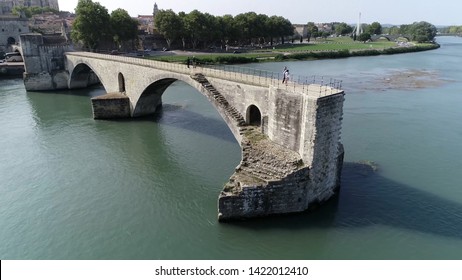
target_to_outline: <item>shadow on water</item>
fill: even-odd
[[[224,121],[221,117],[217,118],[209,117],[189,110],[184,106],[173,104],[164,104],[152,115],[143,117],[127,119],[99,120],[97,121],[120,122],[153,122],[194,132],[217,138],[223,140],[235,143],[236,141],[231,131]],[[65,107],[72,111],[77,111],[83,115],[88,115],[91,111],[91,106],[90,99],[88,99],[88,107],[84,106],[75,106],[75,99],[65,99],[66,96],[86,97],[81,102],[87,102],[86,98],[90,98],[102,95],[104,95],[104,89],[100,86],[95,86],[86,90],[67,90],[52,92],[29,92],[28,97],[35,111],[40,112],[42,108],[50,108],[50,100],[57,104],[56,107],[64,108]],[[36,94],[43,96],[58,96],[63,97],[58,99],[38,98]],[[43,102],[47,102],[48,106],[40,106]],[[48,114],[38,114],[44,116]]]
[[[225,141],[236,142],[236,140],[224,120],[205,116],[188,110],[182,106],[170,104],[164,104],[153,117],[153,121],[170,126],[187,130],[218,138]]]
[[[156,110],[158,111],[152,115],[130,119],[124,119],[104,120],[102,121],[119,122],[152,122],[177,128],[214,137],[223,140],[235,143],[236,141],[231,131],[224,121],[220,119],[205,116],[195,112],[188,110],[183,106],[174,104],[164,104]]]
[[[382,225],[430,234],[462,239],[462,204],[447,200],[430,193],[390,180],[373,171],[372,167],[358,163],[345,163],[342,174],[342,187],[338,197],[328,202],[317,210],[311,213],[302,213],[297,215],[285,216],[236,222],[223,225],[242,227],[253,230],[262,230],[274,228],[296,229],[337,227],[352,228]]]

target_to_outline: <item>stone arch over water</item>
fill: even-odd
[[[169,74],[163,73],[165,74],[155,75],[149,78],[150,83],[145,83],[144,89],[139,91],[141,94],[137,96],[129,96],[132,102],[133,108],[134,108],[132,116],[137,117],[154,114],[158,108],[162,105],[162,96],[166,89],[172,85],[176,81],[182,82],[190,86],[200,94],[204,96],[216,110],[232,132],[238,143],[241,141],[241,136],[239,133],[239,128],[238,124],[220,103],[216,101],[210,92],[198,81],[190,77],[186,77],[183,75],[178,75],[170,73]]]
[[[166,89],[178,79],[171,78],[165,78],[156,81],[148,86],[144,90],[141,94],[135,107],[133,114],[134,117],[137,117],[145,115],[153,114],[162,103],[162,96]]]
[[[246,120],[247,124],[253,125],[256,126],[261,126],[262,122],[262,115],[260,110],[257,106],[253,105],[250,105],[247,109],[246,116]]]
[[[104,84],[98,75],[98,73],[93,70],[92,67],[85,63],[80,63],[74,67],[72,73],[70,73],[69,84],[69,89],[83,88],[96,84],[100,83]]]

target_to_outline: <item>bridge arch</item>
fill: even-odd
[[[104,87],[104,84],[101,80],[98,73],[94,71],[92,67],[86,63],[80,63],[75,66],[70,74],[69,83],[69,89],[73,89],[84,88],[95,84],[102,83]]]
[[[144,89],[134,107],[133,117],[138,117],[153,114],[162,103],[162,96],[166,89],[178,79],[172,78],[163,78],[152,83]]]
[[[260,109],[255,105],[251,105],[247,108],[246,113],[246,123],[252,125],[257,126],[261,126],[262,122],[262,115]]]
[[[127,94],[130,98],[133,108],[134,108],[132,116],[134,117],[138,117],[155,113],[158,107],[162,105],[162,96],[166,89],[176,81],[181,81],[195,89],[209,101],[225,122],[230,130],[233,134],[238,142],[239,144],[242,137],[239,131],[239,126],[227,110],[212,94],[203,84],[192,77],[176,73],[169,73],[159,73],[148,78],[149,82],[143,83],[144,85],[136,92],[141,92],[141,94]]]

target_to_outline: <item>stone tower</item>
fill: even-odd
[[[152,27],[152,33],[155,28],[155,18],[158,13],[159,10],[158,9],[157,3],[155,1],[153,11]]]
[[[158,12],[158,7],[156,3],[155,1],[153,11],[153,16],[155,17]]]

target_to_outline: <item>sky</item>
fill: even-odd
[[[218,0],[158,0],[154,1],[146,0],[92,0],[106,7],[110,12],[118,8],[126,9],[131,16],[152,14],[155,1],[160,9],[171,9],[177,13],[183,11],[187,13],[195,9],[217,16],[227,14],[235,15],[251,11],[262,14],[283,16],[288,19],[294,24],[305,24],[310,21],[318,23],[331,22],[345,22],[351,24],[358,22],[359,15],[361,12],[361,22],[366,23],[378,22],[382,24],[408,24],[418,21],[426,21],[435,25],[462,25],[462,17],[459,13],[462,9],[462,2],[458,0],[440,0],[436,1],[426,0],[298,0],[230,0],[226,1]],[[60,10],[73,12],[79,0],[59,0]]]

